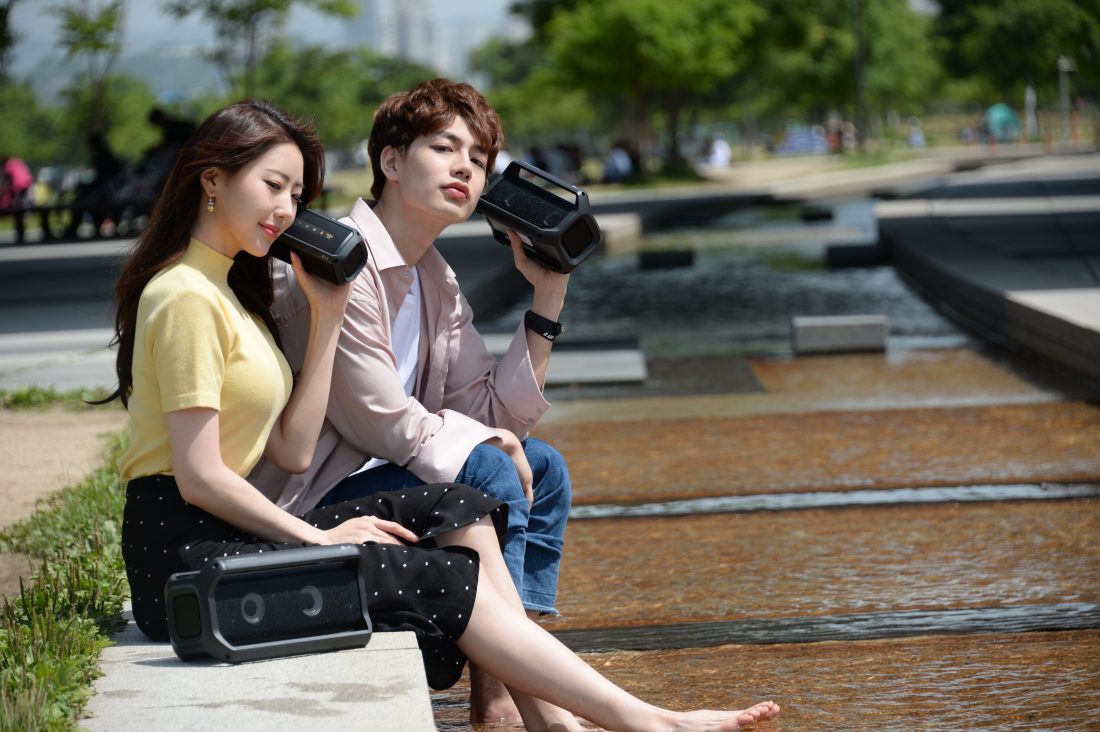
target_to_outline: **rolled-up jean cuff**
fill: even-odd
[[[560,613],[554,605],[555,597],[552,595],[547,595],[540,593],[525,593],[522,599],[522,603],[526,611],[536,612],[542,615],[547,615],[560,616]]]

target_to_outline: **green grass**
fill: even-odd
[[[107,466],[94,471],[82,482],[49,497],[34,515],[0,534],[0,549],[41,558],[41,569],[22,585],[19,594],[2,600],[0,607],[0,731],[73,730],[91,692],[91,684],[98,675],[98,658],[103,648],[110,644],[109,633],[120,628],[122,604],[128,595],[120,541],[124,493],[115,465],[129,442],[125,431],[112,438],[105,454]]]
[[[51,387],[32,386],[14,390],[0,390],[0,409],[23,409],[42,410],[60,406],[73,410],[88,409],[117,408],[121,407],[121,402],[116,400],[104,405],[97,405],[88,403],[105,399],[111,392],[105,388],[79,389],[59,391]]]
[[[350,168],[326,171],[325,187],[328,189],[327,200],[328,209],[337,212],[341,215],[346,215],[357,198],[362,197],[370,200],[370,188],[373,178],[369,167]]]

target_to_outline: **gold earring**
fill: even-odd
[[[207,203],[206,208],[209,213],[215,213],[215,198],[209,195]]]

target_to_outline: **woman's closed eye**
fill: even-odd
[[[284,185],[278,181],[274,180],[269,180],[265,182],[274,192],[280,192],[284,189]],[[295,204],[296,205],[301,205],[302,192],[292,193],[291,197]]]

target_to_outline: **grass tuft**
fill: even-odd
[[[98,675],[98,658],[103,648],[110,644],[108,634],[122,627],[121,609],[128,592],[120,541],[124,492],[115,465],[129,443],[125,430],[111,439],[106,452],[107,466],[96,470],[81,483],[51,496],[35,514],[0,535],[0,549],[42,558],[42,568],[21,587],[18,595],[4,599],[0,605],[0,731],[73,730],[90,695],[92,682]]]
[[[13,390],[0,390],[0,409],[24,409],[43,410],[59,406],[75,410],[89,409],[120,408],[121,402],[117,400],[102,405],[90,403],[105,400],[113,391],[100,387],[89,389],[76,389],[59,391],[51,387],[32,386]]]

